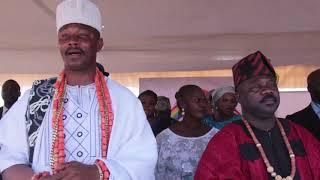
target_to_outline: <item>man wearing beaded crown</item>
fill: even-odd
[[[288,120],[276,118],[275,113],[278,107],[280,100],[275,71],[270,62],[262,53],[258,51],[244,58],[232,67],[233,75],[236,90],[239,96],[239,102],[242,108],[242,121],[236,121],[226,126],[212,138],[199,163],[195,179],[200,180],[236,179],[245,180],[257,179],[262,180],[273,179],[300,180],[298,179],[320,180],[320,143],[306,130],[300,126]]]
[[[64,64],[64,70],[57,78],[35,81],[32,88],[16,103],[0,123],[0,169],[3,174],[4,179],[17,180],[30,179],[89,180],[100,179],[139,180],[143,179],[147,180],[154,179],[154,169],[157,159],[157,152],[156,143],[150,127],[146,119],[141,103],[130,91],[103,75],[96,66],[96,56],[103,46],[103,41],[101,37],[101,16],[98,7],[88,0],[65,0],[58,5],[56,15],[58,40],[58,44]]]

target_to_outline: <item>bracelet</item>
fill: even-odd
[[[50,173],[46,171],[45,171],[41,173],[38,173],[34,174],[31,178],[31,180],[38,180],[42,177],[46,177],[50,175]]]
[[[108,180],[110,176],[110,173],[107,167],[103,161],[98,159],[95,161],[95,163],[97,166],[98,167],[100,176],[99,175],[100,179],[101,180]]]

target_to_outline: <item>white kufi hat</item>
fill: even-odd
[[[94,3],[89,0],[64,0],[57,6],[56,13],[56,20],[57,32],[65,25],[73,23],[78,23],[90,26],[94,28],[101,34],[102,28],[101,19],[101,15],[99,9]]]

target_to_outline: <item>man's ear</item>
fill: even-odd
[[[104,42],[102,38],[99,38],[97,44],[97,52],[101,51],[104,45]]]

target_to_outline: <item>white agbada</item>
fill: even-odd
[[[108,78],[107,84],[111,98],[114,117],[114,121],[108,151],[107,159],[104,161],[109,169],[111,175],[110,179],[125,180],[150,180],[154,179],[154,170],[157,160],[157,151],[156,142],[140,102],[130,91]],[[96,159],[101,157],[101,145],[100,116],[98,103],[94,83],[86,86],[67,86],[64,107],[65,145],[66,161],[78,161],[87,164],[93,164]],[[17,101],[0,122],[0,170],[2,171],[11,166],[17,164],[28,164],[29,160],[25,115],[30,91],[27,91],[22,98]],[[42,123],[39,129],[39,134],[36,143],[32,168],[35,172],[50,171],[50,151],[52,143],[52,102],[50,108],[46,114]]]

